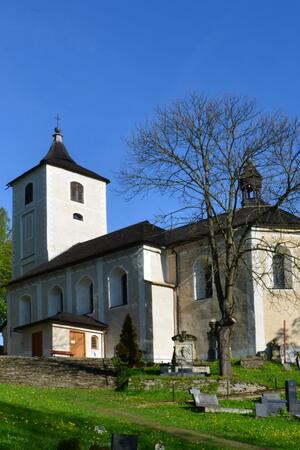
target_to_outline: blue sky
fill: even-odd
[[[73,158],[79,163],[111,179],[108,197],[109,231],[146,219],[151,221],[160,210],[170,211],[177,206],[170,199],[153,196],[128,202],[114,192],[114,173],[125,159],[126,149],[125,139],[136,124],[151,116],[154,107],[197,90],[212,96],[227,93],[239,94],[256,98],[260,107],[266,110],[281,109],[291,116],[300,114],[299,66],[300,32],[299,28],[300,4],[297,0],[180,0],[53,0],[49,1],[25,0],[1,0],[0,5],[0,128],[1,132],[0,205],[11,211],[11,190],[5,190],[6,183],[37,163],[49,149],[57,111],[61,116],[64,141]]]

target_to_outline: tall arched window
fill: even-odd
[[[76,287],[76,298],[77,314],[88,314],[93,312],[94,308],[94,295],[93,282],[88,276],[84,276],[78,283]]]
[[[19,325],[23,325],[28,324],[31,322],[31,297],[29,296],[24,296],[20,298],[19,310],[20,316]]]
[[[293,281],[292,280],[292,257],[290,252],[287,248],[283,246],[279,246],[276,250],[276,252],[273,256],[272,260],[273,282],[273,287],[276,289],[288,289],[292,288]]]
[[[193,282],[194,300],[198,300],[212,297],[213,293],[213,282],[212,265],[206,260],[199,259],[194,263],[193,270]]]
[[[108,278],[109,291],[109,295],[110,307],[113,307],[127,305],[128,301],[128,286],[127,273],[120,267],[115,267],[111,272]]]
[[[79,203],[84,203],[84,186],[77,182],[71,182],[70,187],[70,197],[72,201],[81,202]]]
[[[28,183],[25,188],[25,206],[33,201],[33,185],[32,183]]]
[[[58,286],[54,286],[50,291],[48,295],[48,315],[51,316],[63,311],[63,294],[62,289]]]

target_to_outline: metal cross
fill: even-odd
[[[57,123],[57,128],[59,128],[59,121],[61,121],[61,119],[58,113],[57,114],[55,117],[55,119]]]

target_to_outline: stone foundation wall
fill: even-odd
[[[116,381],[116,371],[110,364],[110,360],[101,359],[57,358],[59,357],[48,358],[26,357],[4,356],[0,356],[0,384],[13,384],[48,387],[71,387],[86,388],[115,387]]]

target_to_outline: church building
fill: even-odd
[[[212,279],[212,272],[207,239],[207,223],[204,219],[194,224],[167,230],[145,221],[107,234],[106,191],[108,179],[77,164],[66,149],[60,129],[56,128],[49,151],[38,164],[9,183],[13,193],[13,280],[9,283],[7,296],[8,316],[4,333],[5,349],[8,355],[83,357],[113,357],[125,317],[130,313],[137,332],[144,359],[158,362],[171,360],[173,351],[172,337],[184,330],[196,337],[195,347],[199,359],[207,359],[209,322],[220,315]],[[258,217],[248,236],[250,241],[264,240],[277,249],[275,253],[256,251],[248,252],[246,264],[240,268],[235,294],[238,299],[235,314],[237,319],[232,342],[232,356],[252,355],[264,350],[273,339],[281,336],[284,320],[288,331],[289,344],[300,346],[299,327],[300,321],[297,297],[299,292],[297,268],[290,264],[290,256],[300,257],[300,218],[282,210],[269,214],[267,206],[259,203],[261,184],[258,173],[253,166],[251,174],[247,173],[240,183],[243,196],[242,206],[236,213],[236,227],[241,227],[251,218]],[[259,283],[254,273],[261,273],[264,283]]]

